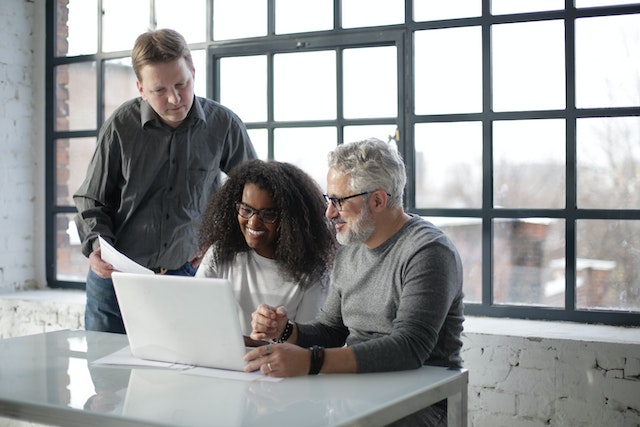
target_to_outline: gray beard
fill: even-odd
[[[372,214],[368,206],[365,205],[355,220],[351,222],[347,231],[343,233],[340,232],[336,233],[336,239],[341,245],[360,244],[366,242],[373,233],[375,229],[375,222]]]

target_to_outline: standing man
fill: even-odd
[[[87,300],[85,315],[85,329],[90,330],[126,333],[111,281],[112,266],[102,260],[98,236],[103,238],[128,257],[158,273],[194,275],[200,259],[198,244],[200,217],[212,192],[218,187],[222,172],[229,172],[234,166],[257,156],[244,125],[232,111],[216,102],[194,95],[194,67],[190,51],[183,36],[173,30],[163,29],[144,33],[138,37],[132,51],[132,63],[140,96],[121,105],[103,125],[99,133],[96,150],[90,163],[86,178],[73,197],[77,208],[76,224],[82,241],[82,251],[89,259],[90,268],[86,283]]]
[[[372,139],[337,147],[329,156],[326,217],[334,224],[337,239],[342,246],[337,253],[331,278],[332,286],[323,308],[314,321],[306,324],[288,321],[286,309],[261,304],[253,314],[251,339],[272,339],[279,343],[260,347],[247,354],[247,371],[259,369],[267,375],[281,377],[323,373],[361,373],[415,369],[427,364],[455,368],[461,367],[461,335],[463,322],[462,265],[456,248],[443,232],[426,220],[403,211],[402,198],[406,180],[405,167],[399,153],[380,140]],[[400,420],[397,425],[418,426],[446,426],[447,410],[445,400]]]

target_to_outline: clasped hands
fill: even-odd
[[[245,355],[244,360],[248,363],[245,367],[245,372],[251,372],[259,370],[265,375],[275,377],[284,377],[305,375],[309,372],[310,360],[310,352],[306,349],[289,343],[271,343],[256,348]],[[278,339],[282,334],[287,324],[288,314],[285,307],[272,307],[261,303],[252,314],[252,332],[250,337],[255,340],[267,340]]]

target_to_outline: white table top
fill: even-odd
[[[93,365],[87,362],[117,351],[129,344],[125,335],[78,331],[60,331],[0,340],[0,415],[50,424],[70,426],[102,425],[213,426],[301,426],[383,425],[458,392],[464,387],[466,397],[468,371],[433,367],[393,373],[321,375],[285,379],[279,382],[240,381],[190,375],[170,370]],[[101,409],[83,409],[88,399],[98,391],[108,401]]]

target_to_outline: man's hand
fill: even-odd
[[[102,278],[106,279],[111,278],[111,275],[114,270],[112,265],[102,260],[101,255],[101,249],[97,248],[90,254],[89,259],[90,267],[95,274]]]

